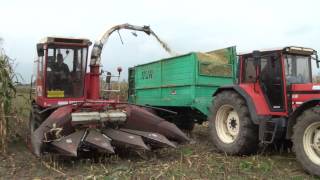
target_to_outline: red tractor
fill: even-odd
[[[76,156],[80,153],[91,151],[95,152],[114,153],[117,149],[130,147],[131,148],[148,150],[157,147],[174,147],[177,145],[170,141],[183,142],[188,141],[188,137],[174,125],[155,115],[143,108],[125,103],[116,100],[101,98],[100,93],[100,82],[103,74],[100,69],[100,65],[101,53],[104,45],[112,33],[121,29],[126,29],[144,32],[149,35],[154,35],[154,32],[147,26],[140,27],[126,24],[113,27],[104,34],[100,40],[95,43],[92,49],[90,61],[90,69],[87,73],[87,62],[89,51],[90,41],[86,39],[65,38],[57,37],[46,37],[37,44],[37,49],[38,59],[35,61],[37,74],[35,88],[36,93],[32,105],[32,110],[30,116],[30,139],[32,150],[36,156],[41,156],[44,152],[57,153],[68,156]],[[108,84],[112,76],[108,72],[106,79]],[[119,91],[108,88],[103,91],[110,92]],[[120,77],[121,68],[119,68],[119,75]]]
[[[259,143],[266,144],[272,143],[278,139],[285,139],[292,140],[295,152],[298,160],[309,173],[320,176],[320,83],[313,83],[312,76],[312,59],[319,65],[319,62],[316,51],[310,48],[296,47],[291,46],[277,49],[256,51],[239,55],[238,62],[237,82],[232,86],[220,87],[214,94],[214,100],[211,109],[212,114],[209,119],[210,133],[213,141],[219,150],[223,151],[229,154],[248,154],[253,153],[258,149]]]

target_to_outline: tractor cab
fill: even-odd
[[[90,40],[84,39],[64,38],[52,37],[48,37],[41,40],[37,45],[37,51],[38,57],[35,62],[36,66],[36,100],[37,104],[43,107],[49,107],[47,106],[67,104],[73,101],[81,101],[86,97],[85,88],[85,83],[86,69],[88,54],[88,48],[91,44]]]
[[[320,98],[320,85],[314,84],[312,82],[312,59],[315,59],[318,65],[317,53],[315,50],[308,48],[290,46],[282,48],[276,49],[256,51],[249,53],[240,55],[240,64],[241,68],[240,73],[240,85],[251,97],[255,97],[255,103],[256,107],[260,107],[257,114],[268,115],[266,114],[277,115],[287,115],[304,102],[312,98]]]

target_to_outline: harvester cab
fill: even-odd
[[[236,84],[229,86],[221,86],[214,94],[214,99],[211,110],[212,114],[209,119],[210,123],[210,132],[214,143],[220,150],[230,154],[247,154],[254,153],[258,148],[259,144],[269,144],[282,139],[292,140],[295,152],[298,160],[309,173],[319,175],[320,167],[320,84],[312,81],[312,63],[314,59],[317,65],[319,62],[317,52],[310,48],[290,46],[289,47],[267,50],[254,51],[250,53],[244,53],[239,55],[238,75]]]
[[[37,45],[37,50],[38,58],[36,62],[37,63],[36,88],[36,96],[35,100],[38,105],[42,107],[49,107],[55,105],[60,105],[67,104],[70,102],[84,101],[87,96],[85,89],[86,72],[88,53],[88,47],[92,44],[89,40],[85,39],[57,38],[59,37],[48,37],[41,40]]]
[[[32,109],[30,115],[30,143],[33,153],[37,156],[41,156],[44,152],[57,153],[67,156],[78,156],[79,153],[86,152],[95,152],[114,153],[120,148],[128,148],[148,150],[160,147],[177,147],[174,142],[185,142],[189,140],[185,134],[173,124],[153,114],[141,107],[121,102],[117,99],[110,99],[102,98],[100,94],[100,82],[102,74],[100,70],[101,53],[104,45],[112,33],[121,29],[126,29],[144,32],[149,35],[155,33],[147,26],[135,26],[128,24],[123,24],[110,28],[94,45],[91,53],[89,73],[86,69],[87,67],[88,51],[89,47],[92,43],[86,39],[51,37],[44,38],[37,45],[37,50],[38,58],[35,62],[36,64],[35,97],[32,103]],[[107,72],[107,83],[110,82],[111,75]],[[119,76],[120,76],[121,68],[118,68]],[[112,91],[112,89],[108,89],[105,91]]]

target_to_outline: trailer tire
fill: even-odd
[[[250,118],[249,111],[246,103],[244,99],[237,93],[233,91],[225,91],[220,93],[214,98],[211,109],[211,115],[209,118],[209,131],[214,145],[221,151],[231,155],[245,155],[255,153],[257,152],[259,142],[258,135],[258,126],[254,124]]]
[[[302,166],[308,173],[313,175],[320,176],[320,120],[319,122],[320,114],[320,110],[315,107],[305,111],[298,117],[297,122],[294,126],[292,139],[295,153],[298,161]]]

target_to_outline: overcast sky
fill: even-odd
[[[129,23],[137,25],[148,25],[178,53],[186,53],[192,51],[208,51],[229,46],[236,45],[238,52],[264,48],[279,47],[289,45],[295,45],[311,47],[320,51],[320,0],[262,0],[233,0],[216,1],[212,0],[196,0],[192,1],[184,0],[137,0],[133,1],[115,0],[92,0],[88,1],[76,0],[0,0],[0,35],[4,40],[2,45],[8,55],[16,60],[17,66],[16,70],[29,82],[36,53],[35,49],[37,41],[46,36],[62,36],[90,38],[93,42],[106,30],[115,24]],[[121,44],[118,34],[114,33],[104,49],[102,57],[103,69],[115,72],[116,66],[122,66],[125,71],[131,66],[160,59],[169,56],[154,39],[140,33],[138,37],[132,36],[130,32],[123,30],[121,34],[125,45]],[[126,72],[122,75],[127,76]]]

